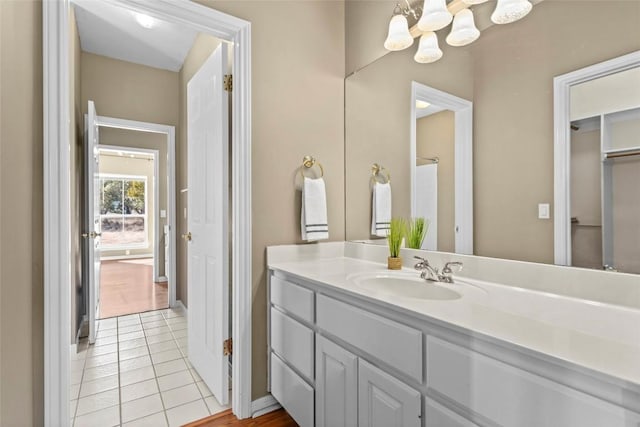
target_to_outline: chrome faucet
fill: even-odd
[[[417,256],[413,257],[421,261],[415,264],[414,268],[421,271],[420,277],[423,279],[436,282],[440,281],[440,280],[437,268],[432,267],[429,263],[427,259]]]
[[[430,281],[448,283],[454,283],[453,278],[453,272],[452,267],[456,268],[459,272],[463,266],[462,262],[447,262],[444,267],[441,274],[439,273],[437,268],[432,267],[429,263],[427,259],[417,256],[413,257],[421,261],[415,264],[414,268],[421,271],[420,278]]]
[[[454,283],[453,278],[453,270],[450,268],[453,267],[458,271],[462,270],[463,262],[447,262],[443,268],[442,273],[439,277],[441,282],[450,283]]]

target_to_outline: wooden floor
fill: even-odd
[[[237,427],[241,426],[260,427],[297,427],[298,425],[287,413],[284,409],[281,409],[256,418],[251,418],[242,420],[238,420],[233,414],[231,410],[228,410],[189,424],[183,427],[215,427],[228,426]]]
[[[168,307],[168,292],[167,283],[153,283],[153,263],[146,259],[128,259],[130,260],[101,261],[100,288],[100,318],[106,318],[166,308]]]

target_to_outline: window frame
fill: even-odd
[[[105,180],[122,180],[123,196],[124,194],[124,180],[135,181],[143,181],[145,185],[144,202],[144,214],[125,214],[123,209],[123,214],[100,214],[101,228],[103,218],[123,218],[123,228],[122,232],[124,232],[124,219],[128,217],[133,218],[144,218],[145,238],[144,242],[140,243],[124,244],[104,244],[101,240],[101,250],[108,251],[115,251],[133,249],[147,249],[150,247],[149,234],[149,224],[148,220],[149,216],[148,208],[149,204],[148,197],[149,191],[148,184],[149,180],[147,176],[141,175],[125,174],[103,173],[99,173],[98,177],[100,181],[100,194],[102,200],[103,194],[103,186]]]

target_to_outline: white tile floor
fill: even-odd
[[[85,342],[79,345],[79,353],[71,355],[71,411],[72,425],[77,427],[150,426],[179,426],[225,410],[229,407],[220,405],[187,360],[187,322],[184,314],[181,310],[167,309],[107,319],[99,321],[96,343],[90,346]]]

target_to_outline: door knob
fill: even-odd
[[[191,232],[187,232],[186,234],[182,234],[182,238],[186,241],[190,241],[192,240],[192,236]]]

